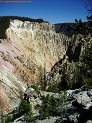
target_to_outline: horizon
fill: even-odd
[[[75,22],[75,19],[80,20],[78,19],[82,19],[83,22],[85,22],[88,20],[86,19],[87,13],[85,7],[85,0],[81,0],[81,2],[78,0],[73,1],[75,0],[68,1],[66,0],[58,0],[58,3],[57,0],[44,0],[46,1],[40,0],[41,1],[33,0],[17,0],[13,1],[15,0],[3,0],[3,2],[1,2],[2,0],[0,2],[0,16],[13,16],[26,17],[35,19],[39,19],[40,18],[44,20],[45,21],[47,21],[52,24],[61,23],[71,23]],[[16,1],[17,1],[18,2],[14,2]]]

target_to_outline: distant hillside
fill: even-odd
[[[71,25],[75,24],[73,23],[57,23],[59,24],[55,24],[55,28],[57,33],[60,33],[61,32],[67,35],[69,35],[73,33],[73,31]]]
[[[12,20],[16,19],[20,20],[24,22],[25,21],[36,22],[40,23],[45,22],[47,22],[42,19],[34,19],[26,17],[10,16],[0,16],[0,39],[5,39],[6,37],[6,36],[5,32],[8,27],[9,27],[10,19]]]

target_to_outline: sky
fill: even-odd
[[[12,0],[12,2],[5,2],[10,0],[0,0],[1,1],[0,4],[0,16],[17,16],[26,17],[35,18],[33,19],[41,18],[46,21],[48,21],[48,22],[53,24],[58,23],[74,22],[75,18],[79,20],[80,19],[82,19],[82,21],[86,21],[87,12],[85,8],[85,0],[30,0],[28,1],[32,1],[30,2],[27,1],[29,0],[24,0],[24,2],[21,1],[23,0]],[[13,2],[16,1],[18,2]]]

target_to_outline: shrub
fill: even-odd
[[[65,103],[64,102],[66,99],[66,95],[63,95],[63,94],[57,98],[53,97],[55,96],[50,96],[48,93],[46,96],[42,96],[41,101],[42,99],[42,104],[40,108],[39,109],[40,118],[43,119],[44,119],[50,116],[59,116],[60,114],[60,112],[58,112],[58,107],[62,105],[62,107]],[[63,110],[63,107],[62,108]]]
[[[32,116],[33,115],[32,111],[32,107],[26,100],[22,99],[20,104],[19,107],[19,113],[28,115]]]
[[[6,118],[5,123],[10,123],[12,119],[10,115],[8,118],[7,116],[7,120]]]
[[[33,116],[32,107],[26,100],[22,99],[21,98],[21,102],[19,106],[16,111],[15,110],[13,116],[12,121],[13,121],[18,118],[22,116],[23,114],[24,116],[24,121],[26,119],[27,121],[27,117],[31,117],[30,118]]]
[[[44,119],[45,118],[50,116],[51,114],[52,116],[56,115],[56,109],[57,101],[52,95],[51,98],[49,94],[45,97],[46,96],[42,96],[41,101],[42,99],[42,104],[39,111],[40,115],[40,117]]]

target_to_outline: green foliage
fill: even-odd
[[[49,93],[46,97],[44,96],[42,96],[41,101],[42,99],[42,104],[39,111],[40,115],[40,117],[44,119],[45,118],[51,116],[55,116],[57,111],[56,112],[56,108],[58,104],[57,100],[52,96],[50,97]]]
[[[68,70],[67,63],[65,63],[62,68],[62,72],[61,81],[59,85],[59,90],[61,91],[62,90],[69,89],[69,84],[68,86],[69,81],[69,77]]]
[[[40,90],[38,88],[38,85],[31,85],[32,88],[36,90]]]
[[[82,75],[80,67],[78,63],[77,63],[76,67],[74,71],[73,76],[71,80],[71,89],[75,89],[80,88],[83,84]]]
[[[57,93],[60,92],[60,82],[58,80],[54,82],[54,84],[49,85],[49,86],[46,91],[51,92]]]
[[[92,37],[91,39],[92,33],[92,21],[87,22],[83,23],[80,19],[79,22],[76,18],[75,21],[76,22],[74,26],[73,24],[72,27],[74,31],[75,34],[81,34],[84,36],[80,39],[80,43],[81,41],[83,48],[84,46],[82,53],[80,57],[80,59],[78,63],[74,72],[74,74],[72,79],[73,83],[72,81],[72,86],[73,90],[75,88],[77,88],[83,85],[87,85],[88,87],[92,88]],[[87,15],[87,19],[91,20],[92,18],[92,14],[89,18]],[[87,4],[92,6],[90,3],[90,0],[89,0],[85,2],[89,2]],[[91,8],[90,11],[91,13]]]
[[[79,62],[77,64],[76,68],[74,72],[73,80],[74,82],[72,84],[72,88],[74,89],[79,87],[83,85],[85,85],[89,87],[90,88],[92,88],[92,41],[91,36],[90,38],[86,38],[86,40],[84,42],[85,47],[81,54]]]
[[[24,114],[32,116],[33,115],[32,111],[32,107],[26,100],[22,99],[20,104],[19,107],[19,112],[22,114]]]
[[[10,115],[8,118],[7,116],[7,120],[6,118],[5,123],[10,123],[12,119]]]
[[[19,107],[16,108],[16,110],[14,110],[10,113],[9,113],[7,117],[2,118],[3,121],[4,119],[5,123],[9,123],[14,121],[16,119],[22,116],[23,114],[24,116],[23,120],[26,121],[30,120],[28,119],[32,120],[33,112],[32,111],[32,107],[26,100],[22,99],[20,104]]]
[[[80,63],[81,61],[81,67],[80,68],[82,76],[83,82],[86,84],[88,84],[86,85],[92,88],[92,38],[91,40],[87,39],[89,40],[86,40],[87,44],[81,56]]]
[[[48,89],[46,90],[50,92],[58,93],[63,90],[69,89],[69,83],[70,79],[69,81],[70,75],[69,77],[70,74],[68,70],[67,63],[66,63],[64,64],[63,64],[59,71],[61,74],[61,75],[57,80],[50,84],[49,85]]]
[[[44,65],[44,72],[43,70],[44,74],[45,75],[41,76],[40,81],[41,90],[44,90],[45,92],[47,84],[46,80],[46,76],[47,72],[46,71],[46,67]]]
[[[9,27],[9,18],[7,18],[7,22],[5,17],[0,17],[0,39],[5,39],[6,37],[6,36],[5,32],[8,27]]]
[[[84,48],[85,47],[80,56],[80,59],[76,66],[74,71],[72,80],[71,81],[72,85],[72,89],[78,88],[84,85],[85,85],[89,88],[92,88],[92,41],[91,37],[89,38],[86,37],[86,39],[83,44],[84,44]]]
[[[76,19],[75,20],[75,24],[72,24],[71,26],[73,30],[73,33],[76,34],[88,35],[90,33],[91,35],[92,31],[92,22],[82,22],[81,18],[79,21]]]
[[[55,96],[50,96],[48,93],[46,96],[42,96],[41,101],[42,99],[42,104],[40,108],[39,109],[40,118],[43,119],[44,119],[50,116],[59,116],[60,114],[58,111],[58,107],[62,105],[63,107],[62,103],[63,105],[66,98],[66,95],[62,95],[57,98],[53,97]]]
[[[85,65],[85,67],[89,69],[92,68],[92,39],[90,42],[89,40],[91,39],[87,39],[87,42],[86,40],[87,44],[82,54],[81,59],[81,63],[82,61]]]

